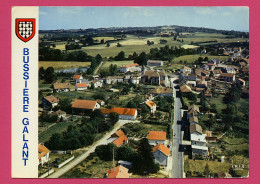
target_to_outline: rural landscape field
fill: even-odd
[[[39,163],[38,169],[39,177],[56,178],[247,178],[249,174],[249,31],[230,30],[191,26],[163,25],[159,21],[157,26],[111,26],[99,28],[75,29],[40,29],[39,54]],[[139,8],[126,8],[127,11],[135,11],[139,12]]]

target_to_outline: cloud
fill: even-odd
[[[214,9],[211,7],[194,7],[195,9],[195,13],[201,15],[215,15],[216,13],[216,9]]]

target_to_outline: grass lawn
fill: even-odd
[[[98,157],[94,157],[91,159],[87,159],[82,162],[78,165],[60,177],[63,178],[103,178],[107,171],[112,168],[113,162],[111,161],[106,161],[108,162],[99,159]]]
[[[45,69],[49,68],[47,67],[52,67],[56,70],[63,69],[75,68],[82,67],[86,67],[90,66],[90,62],[84,62],[68,61],[39,61],[39,65],[38,66],[39,68],[42,67]]]
[[[187,163],[188,165],[189,171],[201,172],[202,173],[204,172],[206,164],[208,164],[210,172],[216,173],[223,172],[229,172],[230,164],[225,162],[223,163],[216,161],[212,161],[198,160],[194,160],[189,159],[185,160],[185,166],[186,164],[185,170],[186,168],[187,169]],[[186,170],[184,171],[186,172],[187,170]]]
[[[62,99],[66,98],[75,99],[79,99],[77,98],[82,97],[83,99],[87,99],[91,100],[93,99],[92,96],[97,93],[93,90],[94,91],[90,90],[86,90],[88,91],[73,91],[61,93],[55,93],[54,96],[59,98]]]
[[[118,69],[123,65],[127,65],[132,64],[135,62],[132,60],[130,61],[108,61],[104,62],[100,69],[100,70],[104,70],[108,69],[111,64],[115,65],[116,64]]]
[[[51,136],[55,133],[60,133],[66,131],[69,125],[72,125],[76,123],[72,122],[68,121],[70,122],[64,122],[58,123],[52,126],[48,129],[44,131],[39,134],[39,143],[43,143],[49,140]]]
[[[215,104],[218,112],[220,112],[228,106],[223,102],[224,94],[217,94],[217,95],[211,98],[209,98],[210,101],[208,102],[212,105],[213,104]]]
[[[124,132],[128,135],[127,136],[133,137],[137,137],[142,138],[147,137],[149,131],[163,131],[167,132],[167,127],[162,125],[147,124],[141,123],[137,123],[139,124],[127,124],[122,127],[128,132]]]
[[[246,151],[249,149],[249,143],[247,139],[243,138],[236,138],[224,136],[222,139],[223,142],[224,140],[225,149],[231,151],[237,151],[241,152]]]

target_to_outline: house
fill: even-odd
[[[141,82],[144,83],[155,84],[160,85],[160,76],[158,72],[157,71],[149,70],[147,72],[146,70],[144,74],[141,78]]]
[[[62,117],[64,119],[62,120],[66,119],[66,112],[63,111],[59,109],[60,110],[50,113],[50,116],[54,116],[57,115],[59,119],[60,118]]]
[[[212,93],[210,89],[208,89],[204,92],[204,96],[207,97],[212,97]]]
[[[125,73],[129,71],[132,72],[140,72],[141,71],[141,67],[140,69],[139,64],[135,63],[133,64],[127,65],[123,65],[120,67],[120,71],[121,73]]]
[[[72,78],[75,83],[81,83],[82,78],[83,79],[82,75],[77,75],[75,74]]]
[[[149,131],[148,138],[147,136],[150,145],[154,145],[155,146],[159,144],[164,144],[166,139],[166,132],[162,131]]]
[[[101,112],[105,115],[103,116],[108,117],[110,113],[114,112],[118,114],[119,115],[119,119],[124,120],[135,120],[137,116],[137,109],[129,108],[121,108],[115,107],[111,109],[101,109]]]
[[[180,73],[191,73],[192,69],[190,67],[184,66],[181,68],[180,69]]]
[[[75,87],[76,91],[86,90],[88,86],[87,83],[76,83]]]
[[[220,64],[220,60],[218,59],[213,59],[209,61],[208,60],[208,64],[212,64],[215,65]]]
[[[245,87],[245,83],[246,84],[245,82],[246,81],[240,78],[236,80],[236,83],[243,87]]]
[[[107,140],[109,144],[111,142],[114,144],[118,147],[119,147],[124,144],[127,143],[128,143],[128,139],[122,130],[121,129],[119,130],[113,134],[112,133],[111,137]]]
[[[96,109],[100,109],[100,105],[96,102],[98,101],[85,100],[81,100],[77,99],[72,103],[72,113],[79,114],[85,114],[90,113]]]
[[[103,80],[101,79],[95,79],[91,81],[90,80],[91,86],[92,84],[94,88],[102,87],[103,85]]]
[[[167,166],[168,164],[168,158],[170,151],[171,150],[162,144],[160,144],[158,145],[153,147],[152,150],[155,163],[158,163],[160,165]]]
[[[190,105],[188,108],[188,109],[187,113],[188,117],[197,116],[200,114],[200,111],[198,106],[196,105]]]
[[[129,83],[135,84],[139,84],[141,77],[142,76],[131,76],[129,81],[131,82]]]
[[[190,125],[194,124],[198,124],[199,123],[198,118],[197,116],[191,116],[190,118],[189,116],[189,121]]]
[[[121,160],[119,160],[117,164],[120,165],[124,166],[126,168],[130,169],[132,165],[132,162],[125,161]]]
[[[54,94],[56,92],[66,92],[70,91],[71,86],[70,83],[54,83],[52,86]]]
[[[187,85],[183,85],[180,87],[180,91],[183,93],[191,93],[192,91],[192,89]]]
[[[104,106],[105,104],[106,103],[102,100],[97,99],[97,103],[101,106]]]
[[[234,82],[235,80],[235,74],[229,73],[221,73],[219,77],[219,79],[227,82]]]
[[[198,82],[197,83],[196,87],[201,88],[206,88],[207,86],[207,81],[202,81],[202,80]]]
[[[121,82],[125,81],[124,80],[124,76],[109,76],[105,78],[104,81],[105,84],[115,84]]]
[[[42,107],[45,109],[51,109],[58,105],[59,101],[60,100],[52,95],[49,96],[43,97],[42,100]]]
[[[208,147],[206,145],[206,134],[202,134],[202,129],[200,125],[196,124],[192,124],[191,126],[190,124],[190,138],[191,142],[192,154],[193,156],[198,155],[202,155],[207,156],[208,152]]]
[[[60,110],[54,111],[56,112],[52,112],[51,111],[50,116],[54,116],[57,115],[59,119],[60,118],[62,117],[63,120],[66,120],[66,112],[63,111],[59,109]]]
[[[153,89],[150,91],[153,96],[169,96],[173,97],[173,90],[172,88],[164,87],[161,87]]]
[[[148,60],[147,62],[147,66],[152,66],[150,67],[157,66],[163,66],[164,62],[160,60]]]
[[[39,144],[38,147],[38,156],[39,164],[43,165],[43,164],[48,162],[49,160],[49,158],[50,150],[43,145],[41,144]]]
[[[145,103],[150,109],[150,113],[154,113],[156,110],[156,105],[153,101],[149,100],[151,101],[146,101]]]
[[[118,166],[112,169],[108,170],[108,172],[107,172],[105,177],[108,178],[129,178],[129,175],[128,170],[130,170],[121,165]]]

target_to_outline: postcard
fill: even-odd
[[[249,178],[249,158],[249,6],[209,6],[205,7],[191,6],[36,6],[13,6],[12,11],[12,119],[12,140],[11,144],[12,178],[177,178]]]

